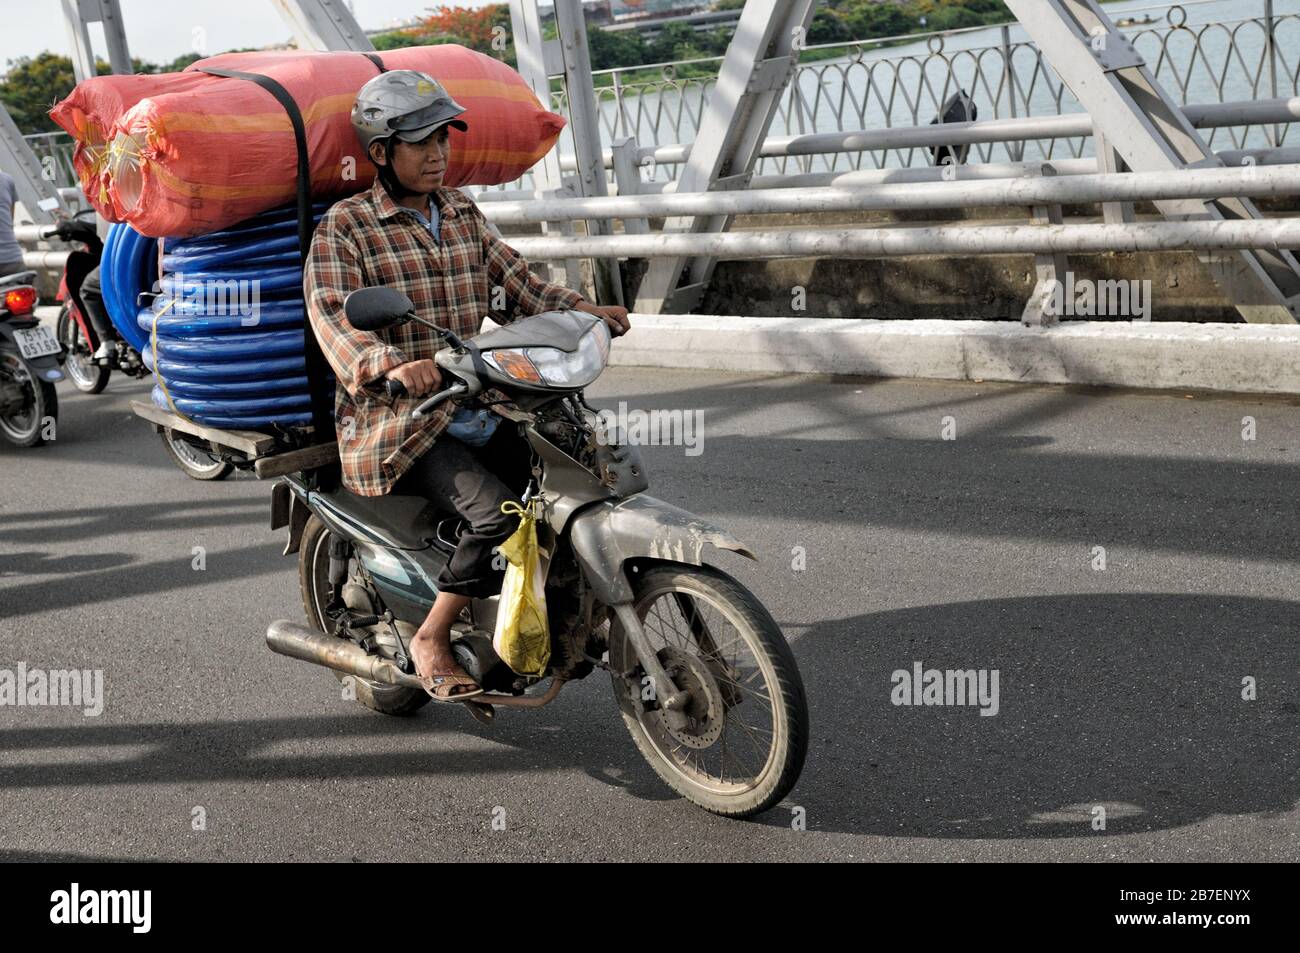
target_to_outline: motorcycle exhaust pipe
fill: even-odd
[[[277,620],[267,628],[266,642],[271,651],[292,658],[312,663],[367,680],[419,689],[423,687],[419,678],[401,671],[392,661],[367,654],[360,646],[352,642],[311,629],[304,625],[286,620]]]
[[[277,620],[268,627],[265,638],[268,648],[277,654],[319,665],[363,679],[423,690],[423,684],[417,676],[402,672],[392,661],[367,654],[358,644],[329,635],[288,620]],[[539,696],[509,696],[490,693],[466,700],[483,707],[494,705],[523,708],[539,708],[553,701],[565,683],[565,679],[553,679],[547,691]]]

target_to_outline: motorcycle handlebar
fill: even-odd
[[[412,413],[412,418],[417,419],[426,416],[440,404],[449,399],[455,399],[468,394],[470,389],[468,385],[461,381],[457,381],[431,396],[417,407]],[[390,398],[408,397],[408,392],[404,384],[399,380],[388,378],[383,381],[383,389]]]

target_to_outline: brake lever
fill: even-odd
[[[412,414],[412,419],[418,419],[427,415],[435,408],[446,400],[466,395],[469,391],[469,387],[462,382],[458,382],[432,396],[417,407]]]

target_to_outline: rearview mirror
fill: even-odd
[[[392,288],[376,286],[359,289],[349,293],[344,300],[344,310],[349,322],[358,330],[375,331],[405,322],[413,310],[413,304],[406,295]]]

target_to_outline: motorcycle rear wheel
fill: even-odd
[[[0,353],[0,376],[8,377],[31,395],[24,412],[0,417],[0,436],[13,445],[20,447],[33,447],[46,443],[45,432],[47,421],[57,423],[58,407],[57,394],[53,384],[35,377],[17,354],[5,351]]]
[[[307,520],[300,543],[299,556],[300,590],[305,614],[309,624],[318,631],[329,632],[330,627],[325,615],[330,596],[329,571],[329,551],[332,535],[323,522],[313,515]],[[356,700],[366,707],[385,714],[401,716],[412,714],[432,700],[424,690],[391,685],[358,678],[341,672],[333,671],[341,683],[346,679],[352,680]],[[355,564],[355,556],[349,559],[350,575]]]
[[[65,302],[59,316],[56,327],[57,338],[68,350],[64,367],[70,380],[79,391],[92,395],[101,393],[107,385],[111,372],[109,367],[91,363],[91,348],[79,325],[72,317],[70,304]]]
[[[615,691],[625,724],[639,750],[662,780],[688,800],[717,815],[739,818],[754,816],[780,802],[791,791],[801,772],[808,745],[809,721],[803,684],[792,653],[777,623],[754,595],[734,579],[711,566],[659,565],[633,573],[635,610],[658,657],[680,689],[691,691],[688,728],[675,730],[655,704],[643,701],[649,685],[629,640],[616,622],[610,630],[609,658]],[[626,681],[619,673],[632,671],[632,678]]]
[[[205,482],[223,480],[234,471],[233,464],[200,450],[178,436],[170,429],[165,429],[159,434],[165,449],[169,457],[178,468],[192,479]]]

